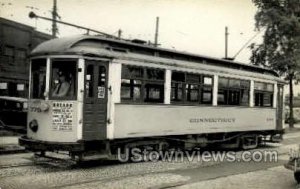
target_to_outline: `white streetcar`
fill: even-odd
[[[255,148],[262,141],[279,142],[283,133],[283,86],[285,82],[273,71],[259,67],[225,60],[159,48],[144,44],[140,40],[128,41],[98,36],[81,35],[72,37],[54,39],[43,43],[33,50],[31,54],[30,73],[30,96],[28,104],[28,114],[27,135],[19,139],[19,143],[32,151],[44,153],[48,151],[68,151],[71,157],[82,160],[90,157],[111,158],[115,157],[118,149],[151,147],[158,150],[173,148],[191,149],[197,147],[220,145],[228,147],[240,147],[244,149]]]

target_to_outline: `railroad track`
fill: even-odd
[[[0,165],[0,170],[3,169],[15,168],[20,167],[37,166],[41,165],[45,166],[62,167],[66,168],[66,166],[69,166],[73,164],[73,162],[65,160],[53,159],[46,158],[42,160],[31,159],[30,157],[30,162],[19,163],[15,163],[4,165]]]
[[[22,163],[16,164],[4,165],[0,165],[0,169],[14,168],[18,167],[33,166],[37,164],[30,162],[28,163]]]

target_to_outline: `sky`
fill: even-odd
[[[227,26],[229,31],[228,44],[228,56],[233,57],[253,36],[257,36],[251,42],[261,43],[261,34],[256,35],[254,16],[256,12],[256,8],[251,0],[57,0],[58,12],[62,21],[72,23],[104,32],[110,34],[117,35],[117,30],[122,29],[122,38],[133,39],[140,39],[154,42],[156,16],[160,18],[159,27],[159,35],[158,40],[160,47],[170,49],[198,54],[218,58],[224,58],[225,54],[225,27]],[[43,20],[30,19],[28,15],[30,11],[34,11],[38,15],[51,18],[51,12],[53,5],[53,0],[0,0],[0,16],[4,18],[16,21],[34,27],[39,31],[51,34],[51,22]],[[85,31],[62,25],[59,24],[59,37],[85,33]],[[249,48],[244,48],[235,60],[244,63],[249,63],[251,53]]]

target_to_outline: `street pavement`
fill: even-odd
[[[200,162],[196,160],[179,162],[162,162],[122,163],[111,161],[95,161],[79,166],[67,161],[51,160],[43,158],[34,158],[32,153],[25,153],[0,155],[0,189],[13,188],[76,188],[80,189],[87,188],[182,188],[209,188],[222,189],[230,188],[235,189],[239,188],[288,189],[296,188],[297,184],[293,177],[293,172],[284,168],[283,165],[289,158],[288,153],[291,148],[296,149],[300,143],[300,126],[298,126],[284,135],[284,141],[280,144],[268,144],[251,152],[260,151],[274,150],[278,152],[278,162],[234,162],[222,161]],[[17,140],[12,138],[0,138],[0,142],[3,142],[10,145]],[[243,152],[237,151],[237,157]]]
[[[211,179],[199,182],[188,184],[176,188],[183,189],[196,189],[200,188],[223,189],[228,189],[226,188],[234,189],[249,188],[254,189],[252,188],[259,189],[289,189],[296,188],[296,182],[294,181],[292,172],[286,169],[282,166],[276,166],[268,169],[250,172],[245,173],[226,176],[214,179]]]
[[[16,153],[20,153],[25,152],[25,148],[18,145],[18,140],[19,136],[0,136],[0,154],[5,154]]]

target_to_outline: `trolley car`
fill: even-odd
[[[110,158],[115,157],[118,149],[151,147],[157,149],[178,148],[191,149],[197,147],[221,145],[246,149],[255,148],[262,141],[279,142],[283,133],[283,86],[285,82],[279,78],[278,74],[272,70],[231,61],[159,48],[136,41],[129,41],[97,36],[82,35],[71,37],[54,39],[43,43],[33,50],[31,54],[30,73],[30,98],[28,104],[28,114],[27,135],[20,138],[19,143],[31,151],[44,153],[48,151],[68,151],[71,157],[78,159],[93,157]]]

